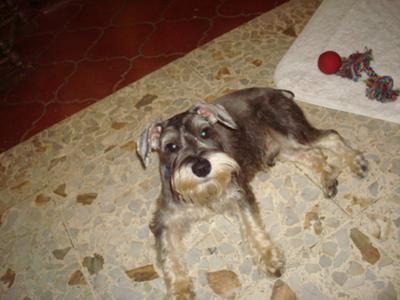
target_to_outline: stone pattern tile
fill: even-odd
[[[87,277],[81,272],[81,265],[78,259],[78,254],[71,241],[61,216],[52,197],[43,194],[36,198],[31,198],[9,209],[3,219],[0,228],[0,276],[1,280],[0,291],[0,299],[96,299],[93,289],[88,283]]]
[[[398,294],[400,265],[398,261],[393,261],[385,252],[385,248],[374,241],[372,245],[376,246],[381,256],[378,262],[372,264],[364,260],[359,250],[355,247],[350,235],[351,230],[358,227],[357,223],[349,222],[344,225],[336,232],[311,249],[310,253],[306,256],[303,264],[295,269],[289,270],[285,276],[287,283],[297,292],[300,299],[395,299]]]
[[[135,139],[154,120],[171,116],[202,100],[209,101],[232,90],[257,85],[271,85],[274,67],[318,5],[318,1],[294,0],[223,36],[137,82],[128,86],[81,112],[0,155],[0,297],[35,299],[41,297],[71,299],[161,299],[166,292],[162,278],[153,275],[142,282],[131,274],[139,268],[153,265],[157,273],[161,275],[155,260],[154,239],[147,226],[160,188],[157,159],[144,171],[135,153]],[[260,173],[252,183],[268,230],[286,254],[287,269],[282,278],[301,299],[397,299],[400,291],[400,259],[398,249],[400,245],[400,125],[322,108],[299,102],[312,123],[323,128],[335,128],[356,147],[364,151],[370,163],[370,175],[361,181],[346,170],[340,175],[339,194],[332,200],[324,199],[322,193],[301,171],[286,163],[279,163],[269,171]],[[196,224],[185,242],[188,249],[186,259],[197,290],[198,299],[218,299],[208,282],[209,272],[226,270],[237,275],[241,287],[235,289],[231,297],[239,299],[269,299],[275,280],[265,277],[254,264],[233,220],[224,216],[217,216],[210,221]]]

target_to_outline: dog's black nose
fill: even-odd
[[[196,176],[201,177],[205,177],[210,173],[211,169],[211,165],[209,161],[205,159],[201,158],[199,158],[192,166],[192,171]]]

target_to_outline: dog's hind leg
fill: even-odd
[[[302,145],[297,145],[297,147],[285,147],[281,152],[279,158],[283,160],[292,162],[300,168],[316,185],[320,187],[327,198],[331,198],[335,196],[337,192],[337,187],[338,183],[337,178],[341,170],[334,165],[328,163],[327,158],[322,150],[316,147],[309,147]]]
[[[288,149],[293,151],[287,155],[290,160],[295,160],[299,158],[316,171],[321,174],[322,183],[325,187],[327,196],[333,193],[328,189],[334,182],[335,170],[330,170],[326,163],[326,154],[333,153],[356,174],[361,177],[365,176],[368,169],[368,165],[363,155],[359,151],[352,149],[344,139],[335,130],[321,130],[317,129],[310,124],[300,107],[293,100],[293,94],[289,92],[276,90],[273,95],[258,102],[255,106],[256,115],[260,122],[264,123],[275,132],[275,138],[281,143],[283,151]],[[341,169],[334,164],[332,169]],[[320,150],[312,150],[310,153],[310,148],[319,148]],[[301,150],[298,156],[296,150]],[[320,153],[322,150],[327,153]],[[306,152],[302,151],[306,148]]]
[[[368,163],[363,154],[359,151],[352,148],[340,134],[333,130],[329,130],[317,140],[313,144],[323,150],[327,154],[333,153],[335,155],[340,158],[341,162],[348,166],[352,172],[362,178],[366,176],[368,171]]]
[[[350,147],[344,139],[334,130],[319,130],[319,134],[313,140],[306,144],[302,144],[292,139],[281,140],[283,146],[280,154],[280,158],[295,163],[304,171],[304,167],[309,170],[314,174],[308,174],[311,180],[315,182],[323,190],[324,194],[327,198],[331,198],[335,196],[337,192],[337,187],[338,183],[337,178],[344,167],[347,166],[356,174],[361,177],[365,177],[368,170],[368,164],[361,152]],[[318,176],[318,180],[313,180],[314,175]]]

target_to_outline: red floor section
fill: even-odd
[[[35,10],[30,24],[21,28],[17,38],[16,47],[23,60],[30,63],[33,67],[18,75],[19,80],[11,79],[1,85],[6,87],[0,91],[0,153],[48,127],[58,122],[155,70],[222,34],[288,0],[100,0],[52,0],[39,10]]]

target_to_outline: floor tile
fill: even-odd
[[[400,242],[400,226],[399,224],[400,194],[393,194],[381,199],[363,211],[363,213],[354,218],[354,224],[363,229],[364,233],[368,235],[374,243],[381,245],[384,250],[391,259],[399,260],[400,254],[398,250],[398,246]]]
[[[129,84],[138,80],[156,70],[173,61],[182,56],[183,55],[167,55],[169,56],[145,57],[137,57],[131,60],[131,67],[129,71],[124,75],[124,80],[118,84],[117,89],[124,87]]]
[[[90,47],[93,46],[95,41],[100,38],[102,32],[98,29],[90,29],[86,30],[82,30],[69,32],[63,32],[59,34],[53,39],[49,45],[48,49],[39,57],[39,63],[43,64],[56,62],[59,61],[78,61],[86,57],[87,52]]]
[[[204,44],[227,32],[248,21],[252,19],[254,17],[252,16],[236,16],[233,18],[225,17],[221,16],[217,16],[212,19],[212,25],[200,41],[200,45]]]
[[[81,9],[81,3],[77,1],[60,1],[56,3],[38,14],[33,21],[34,27],[26,31],[29,32],[31,31],[36,32],[58,32],[62,30],[67,24],[67,23],[77,15]]]
[[[95,299],[87,280],[82,273],[81,266],[77,258],[77,254],[59,217],[54,209],[54,204],[51,200],[43,198],[41,200],[29,199],[28,203],[24,203],[10,209],[3,218],[3,223],[1,227],[0,248],[1,257],[0,264],[0,273],[2,280],[0,287],[0,293],[4,299],[42,298],[47,299],[74,299],[78,298]]]
[[[285,1],[269,1],[257,0],[249,2],[245,2],[238,0],[228,0],[224,1],[219,9],[219,13],[225,16],[231,16],[247,14],[253,14],[251,13],[258,14],[264,11],[269,10],[275,7],[280,3]]]
[[[4,150],[15,145],[15,139],[17,138],[19,142],[22,137],[27,129],[31,128],[36,121],[42,116],[44,109],[44,105],[40,103],[26,103],[28,104],[10,105],[4,104],[0,104],[0,117],[3,121],[4,125],[0,127],[0,130],[2,138],[2,145],[0,150]],[[17,118],[14,116],[18,116]]]
[[[78,250],[82,261],[86,257],[92,257],[96,255],[104,261],[104,266],[100,271],[88,277],[90,281],[100,298],[116,297],[121,293],[134,298],[141,298],[159,288],[155,284],[147,285],[147,290],[139,289],[124,272],[144,264],[151,264],[155,254],[146,250],[153,243],[148,227],[134,222],[138,216],[147,217],[146,209],[139,210],[131,203],[144,203],[144,198],[138,198],[136,193],[127,193],[114,198],[110,197],[106,198],[102,197],[96,198],[92,204],[84,205],[76,202],[65,207],[62,212],[72,239]],[[103,222],[107,220],[115,220],[111,223]],[[115,244],[123,246],[116,249]],[[162,281],[158,280],[160,285]],[[114,216],[118,216],[117,220]]]
[[[68,78],[68,82],[58,91],[58,98],[62,103],[75,102],[85,102],[94,99],[99,100],[113,92],[116,85],[122,78],[122,74],[128,70],[129,64],[128,60],[120,58],[113,58],[108,60],[109,59],[98,61],[84,61],[79,64],[75,72]]]
[[[26,74],[24,79],[18,82],[13,90],[10,91],[6,98],[8,103],[16,104],[21,103],[34,103],[38,104],[41,103],[45,104],[51,102],[56,97],[57,89],[64,83],[66,78],[73,74],[75,67],[73,63],[67,62],[59,63],[45,66],[35,67]]]
[[[149,0],[145,2],[141,1],[129,1],[125,2],[123,7],[113,19],[113,24],[120,26],[127,26],[140,23],[154,23],[160,21],[162,17],[163,12],[168,5],[168,1],[160,0]]]
[[[45,51],[50,43],[53,39],[55,37],[55,33],[41,33],[43,34],[38,33],[38,34],[29,35],[25,37],[18,38],[16,42],[16,50],[23,58],[24,62],[28,63],[32,65],[36,65],[38,56]]]
[[[303,249],[310,249],[349,220],[349,216],[337,205],[329,199],[325,199],[322,191],[301,172],[295,169],[291,163],[283,163],[278,165],[266,174],[263,174],[253,182],[253,188],[256,196],[259,201],[265,223],[271,235],[279,244],[286,253],[288,264],[288,269],[300,263],[297,253]]]
[[[96,102],[92,100],[82,102],[78,103],[62,103],[64,104],[56,103],[51,103],[47,105],[43,113],[40,118],[38,118],[34,125],[24,133],[24,138],[29,138],[50,127],[78,112],[95,103]]]
[[[80,10],[78,14],[72,18],[70,20],[66,25],[66,29],[80,29],[98,27],[106,27],[111,25],[112,19],[116,14],[121,9],[123,2],[122,0],[107,0],[99,2],[97,1],[91,0],[89,1],[85,1],[83,6]]]
[[[389,299],[396,296],[396,291],[395,287],[398,287],[398,275],[400,270],[398,262],[392,263],[387,260],[384,247],[374,243],[371,244],[381,255],[379,261],[373,264],[364,260],[362,255],[350,236],[353,229],[363,231],[363,228],[359,228],[354,224],[350,222],[341,228],[334,234],[312,249],[310,255],[304,259],[303,264],[297,268],[289,271],[283,278],[293,288],[297,291],[297,295],[303,299],[337,299],[341,298],[364,299]]]
[[[165,55],[185,53],[197,47],[198,37],[205,33],[209,26],[208,21],[200,19],[195,19],[188,21],[184,20],[178,21],[163,21],[156,24],[155,30],[146,41],[142,48],[142,53],[147,56]]]
[[[126,27],[111,27],[106,29],[101,37],[90,51],[88,57],[92,59],[97,59],[105,57],[121,57],[132,58],[140,54],[139,49],[146,39],[146,38],[152,31],[152,26],[145,24],[137,24],[137,25]]]
[[[170,3],[164,13],[164,18],[168,20],[188,19],[201,18],[213,18],[217,13],[217,9],[222,4],[218,1],[212,0],[202,1],[198,0],[192,1],[176,0],[170,1]]]

